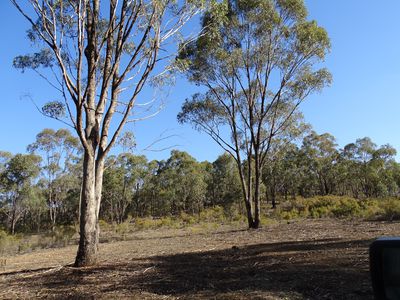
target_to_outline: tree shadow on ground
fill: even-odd
[[[186,299],[193,298],[213,298],[240,299],[249,294],[251,299],[258,298],[268,299],[271,295],[291,295],[297,299],[372,299],[368,267],[368,247],[371,240],[359,240],[347,241],[335,239],[324,239],[307,241],[257,244],[221,250],[180,254],[137,259],[112,265],[104,265],[82,269],[76,269],[68,267],[56,272],[23,279],[19,283],[39,289],[44,289],[51,297],[61,297],[65,296],[82,298],[92,295],[126,296],[138,295],[143,292],[155,295],[168,295]]]

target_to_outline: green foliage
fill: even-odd
[[[199,163],[192,157],[188,153],[175,150],[172,150],[170,158],[166,161],[161,161],[155,169],[155,175],[149,183],[148,187],[145,186],[144,197],[150,199],[146,202],[149,204],[154,203],[158,204],[155,210],[153,206],[153,216],[171,215],[175,216],[179,215],[181,211],[192,214],[200,212],[203,208],[205,201],[207,189],[206,179],[207,173],[202,164]]]
[[[286,140],[276,140],[272,151],[274,155],[263,167],[261,194],[268,206],[273,200],[277,206],[273,214],[278,219],[289,220],[299,218],[338,218],[361,217],[367,219],[395,220],[399,218],[399,203],[397,199],[400,183],[400,165],[394,161],[395,149],[389,145],[377,146],[367,137],[338,150],[333,135],[312,132],[304,137],[302,145],[288,144]],[[220,156],[213,162],[198,162],[186,152],[173,151],[166,161],[147,161],[146,157],[125,153],[110,157],[106,163],[100,221],[101,232],[113,239],[125,238],[134,230],[193,226],[203,228],[205,223],[214,224],[230,223],[245,226],[245,218],[240,179],[235,159],[227,153]],[[75,223],[78,209],[81,177],[78,141],[66,130],[44,129],[27,149],[33,154],[25,155],[0,151],[0,227],[11,231],[11,224],[14,218],[16,232],[30,233],[53,229],[53,233],[39,234],[41,241],[16,235],[14,239],[2,238],[11,252],[28,251],[35,248],[60,246],[75,242],[71,225]],[[268,224],[272,220],[267,216],[261,216],[262,222]],[[49,212],[58,216],[55,223],[49,216]],[[335,196],[342,193],[349,196]],[[248,163],[244,162],[244,171]]]
[[[400,219],[400,200],[396,198],[372,199],[358,200],[350,197],[328,196],[318,196],[320,197],[306,198],[299,198],[295,200],[285,202],[273,213],[277,218],[287,220],[306,217],[311,218],[324,218],[328,217],[337,218],[355,218],[376,219],[387,220],[391,221]]]
[[[296,46],[296,50],[301,53],[305,55],[309,54],[311,49],[322,60],[325,56],[327,49],[330,49],[330,41],[326,31],[322,28],[318,26],[316,21],[312,21],[310,22],[302,22],[298,24],[295,29],[295,32],[297,36],[298,42]]]
[[[359,202],[361,202],[355,199],[349,198],[343,198],[338,201],[340,202],[336,204],[332,210],[332,213],[334,217],[356,217],[360,215],[361,213],[361,208]]]
[[[281,218],[285,220],[289,220],[299,218],[299,213],[296,209],[292,209],[289,211],[283,211],[279,212],[280,219]]]
[[[4,231],[0,229],[0,254],[2,255],[6,254],[13,253],[17,252],[19,243],[18,237],[14,235],[10,235],[8,234]]]
[[[100,219],[99,222],[100,231],[102,232],[106,232],[109,231],[112,226],[109,223],[102,219]]]
[[[362,209],[359,203],[356,199],[346,197],[328,196],[321,197],[317,197],[304,199],[305,198],[300,198],[286,202],[281,206],[277,212],[278,217],[287,220],[302,217],[320,218],[331,217],[355,217],[360,215]]]
[[[316,218],[329,217],[332,212],[333,208],[335,207],[336,201],[334,200],[330,197],[326,198],[327,197],[318,197],[315,199],[308,199],[307,202],[307,210],[308,210],[311,217]]]
[[[180,216],[179,217],[179,218],[185,226],[186,225],[191,225],[196,223],[197,221],[197,219],[195,217],[184,212],[181,212]]]
[[[229,214],[232,206],[242,200],[241,197],[241,187],[239,175],[236,163],[232,156],[227,153],[222,154],[211,164],[209,171],[210,175],[207,182],[208,186],[208,190],[207,197],[209,202],[208,204],[213,206],[218,205],[223,207],[225,211]]]
[[[379,205],[382,211],[380,217],[386,220],[391,220],[389,221],[396,220],[400,220],[400,199],[391,198],[384,201],[379,201]]]
[[[172,218],[167,216],[168,217],[163,217],[161,218],[159,224],[158,222],[158,227],[176,228],[179,228],[180,226],[180,222],[175,219]]]
[[[116,233],[121,236],[125,239],[127,234],[131,231],[131,227],[132,227],[130,223],[128,222],[124,222],[122,223],[116,224],[114,228]]]
[[[136,229],[142,230],[143,229],[155,229],[163,227],[164,228],[176,228],[180,227],[180,222],[177,220],[170,217],[163,217],[155,219],[151,218],[138,218],[136,219],[134,224]]]
[[[65,104],[59,101],[53,101],[45,104],[42,108],[42,110],[43,114],[49,117],[56,119],[62,119],[65,115],[66,111],[65,110]]]
[[[75,226],[69,225],[61,225],[63,226],[58,226],[53,229],[52,231],[47,234],[47,236],[51,238],[51,240],[50,244],[45,245],[48,247],[60,247],[68,245],[72,240],[73,238],[77,233]]]
[[[23,253],[30,252],[36,249],[51,248],[60,247],[65,247],[66,245],[75,244],[77,240],[77,231],[75,226],[69,225],[64,226],[57,226],[51,231],[45,233],[33,235],[31,234],[21,235],[23,234],[13,235],[9,235],[4,231],[0,229],[0,255],[6,254],[10,255],[14,255],[19,253]]]
[[[148,229],[157,228],[159,225],[159,220],[155,220],[151,218],[136,218],[134,224],[135,228],[140,229]]]
[[[185,101],[178,116],[179,123],[188,123],[198,130],[206,133],[220,146],[232,155],[237,162],[238,172],[251,177],[246,180],[242,174],[242,195],[252,189],[255,197],[243,196],[246,203],[253,202],[253,206],[259,205],[262,187],[259,180],[262,176],[261,172],[268,159],[273,159],[275,153],[270,153],[277,148],[282,140],[289,141],[299,136],[299,130],[305,128],[302,115],[298,110],[298,106],[312,93],[321,90],[332,82],[331,74],[324,68],[318,68],[331,48],[327,32],[314,21],[307,21],[307,11],[302,0],[281,1],[277,0],[262,1],[258,0],[227,0],[216,3],[212,10],[207,11],[202,19],[203,34],[193,41],[189,41],[182,50],[178,58],[186,69],[185,73],[190,81],[205,88],[203,93],[194,95]],[[257,227],[258,220],[253,222],[249,216],[249,223]],[[245,173],[246,166],[254,171]],[[250,210],[247,215],[252,216]]]
[[[209,208],[202,211],[199,216],[199,221],[202,222],[206,223],[209,222],[215,222],[222,223],[226,221],[225,211],[224,211],[223,207],[219,206],[214,206],[216,207]]]
[[[22,55],[15,57],[13,63],[13,67],[19,69],[23,72],[27,69],[36,69],[40,67],[48,68],[53,66],[55,61],[54,57],[52,54],[50,49],[41,49],[40,51],[31,55]]]

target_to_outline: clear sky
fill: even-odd
[[[400,151],[400,1],[396,0],[374,1],[370,0],[305,0],[311,18],[315,20],[328,31],[332,44],[332,50],[327,59],[325,64],[332,73],[334,80],[332,86],[325,89],[322,93],[310,96],[301,108],[305,115],[306,121],[310,123],[318,133],[328,132],[334,135],[341,147],[360,138],[368,136],[379,145],[389,143]],[[0,150],[14,152],[25,152],[26,146],[34,141],[36,134],[46,127],[55,128],[64,127],[59,122],[44,118],[24,96],[28,94],[41,103],[59,98],[56,92],[31,71],[21,72],[12,68],[12,60],[16,55],[29,53],[31,46],[25,34],[28,25],[7,0],[0,0],[0,29],[2,40],[0,47],[0,84],[1,88],[0,125]],[[165,109],[155,118],[135,124],[133,128],[138,142],[137,153],[146,155],[152,159],[163,159],[169,156],[169,150],[158,152],[142,151],[161,136],[174,135],[152,148],[161,148],[178,145],[178,149],[186,151],[199,160],[214,160],[223,151],[205,135],[196,132],[187,125],[183,126],[176,122],[176,116],[183,100],[191,95],[197,89],[180,78],[169,94]]]

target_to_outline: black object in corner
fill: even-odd
[[[375,300],[400,300],[400,237],[382,237],[373,242],[370,246],[370,271]]]

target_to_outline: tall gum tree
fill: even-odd
[[[192,124],[196,129],[206,132],[218,144],[234,157],[239,171],[249,228],[259,228],[260,216],[260,191],[262,171],[274,142],[284,136],[291,135],[290,130],[298,128],[300,117],[298,107],[310,94],[321,89],[330,83],[331,75],[325,68],[317,69],[331,47],[327,32],[314,21],[307,21],[307,11],[303,0],[224,0],[214,5],[204,16],[202,20],[204,34],[184,47],[177,59],[181,68],[186,69],[189,80],[207,89],[204,93],[195,94],[191,99],[186,100],[178,117],[179,122]]]
[[[17,154],[16,155],[8,158],[3,167],[0,168],[0,202],[6,205],[6,209],[10,225],[10,233],[14,234],[17,223],[23,216],[28,207],[27,202],[31,199],[35,198],[33,187],[33,182],[39,174],[40,170],[40,165],[41,157],[31,154],[27,155]]]
[[[101,198],[105,158],[123,130],[126,123],[141,119],[144,115],[138,115],[138,107],[144,105],[143,100],[137,101],[146,83],[160,81],[171,69],[169,63],[177,49],[176,43],[183,26],[204,7],[203,1],[146,0],[29,0],[23,1],[9,0],[29,23],[28,38],[39,47],[39,52],[19,56],[14,59],[14,66],[23,70],[32,69],[59,91],[63,101],[51,101],[42,108],[43,113],[57,119],[64,121],[63,112],[68,116],[70,125],[75,129],[83,148],[83,176],[80,211],[80,240],[75,266],[85,266],[95,264],[98,248],[99,231],[98,220]]]
[[[52,226],[53,231],[57,222],[58,212],[61,206],[61,195],[57,194],[58,185],[65,174],[70,171],[68,168],[79,153],[79,140],[75,137],[71,135],[70,131],[63,129],[55,130],[47,128],[38,133],[36,137],[36,141],[27,147],[28,152],[36,154],[40,153],[42,156],[42,170],[44,182],[46,188],[45,195],[47,199],[47,205]]]

